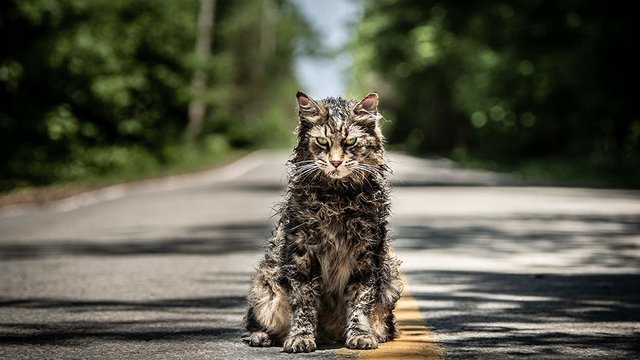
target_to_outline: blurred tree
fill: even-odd
[[[207,99],[212,110],[204,127],[210,131],[226,133],[233,146],[246,146],[252,144],[267,146],[285,143],[291,140],[291,131],[295,125],[293,109],[291,105],[291,93],[295,93],[298,85],[293,73],[293,61],[296,54],[320,47],[314,31],[290,1],[263,0],[248,0],[240,2],[219,3],[218,7],[225,13],[224,20],[219,24],[213,50],[215,61],[212,62],[214,83],[218,84],[209,88]]]
[[[202,98],[206,89],[206,73],[203,64],[204,61],[210,53],[212,36],[214,29],[215,20],[214,22],[216,0],[201,0],[201,4],[198,19],[198,32],[195,55],[196,57],[196,64],[191,88],[192,90],[192,98],[189,107],[189,122],[187,128],[187,135],[192,139],[196,139],[201,135],[202,125],[206,110],[204,102]]]
[[[630,5],[575,0],[562,2],[536,0],[504,2],[382,0],[367,1],[355,44],[356,68],[361,87],[378,88],[385,101],[387,117],[393,120],[388,133],[390,141],[409,151],[433,151],[443,154],[469,154],[508,163],[534,158],[561,157],[597,164],[640,164],[640,109],[636,104],[640,60],[633,50],[639,42],[640,26]]]
[[[241,2],[218,2],[215,11],[216,30],[210,42],[213,54],[199,60],[195,53],[199,1],[84,0],[8,0],[0,3],[0,45],[4,49],[0,59],[0,190],[21,186],[79,179],[122,171],[143,171],[170,162],[179,162],[190,156],[206,156],[208,151],[221,151],[230,146],[256,146],[278,143],[289,137],[293,120],[291,97],[297,86],[292,69],[292,61],[303,40],[313,39],[313,31],[289,0],[249,0]],[[201,133],[204,146],[194,150],[185,139],[189,104],[193,97],[191,86],[195,69],[202,69],[208,84],[197,98],[211,110],[204,116]]]

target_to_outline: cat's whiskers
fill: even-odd
[[[310,168],[309,169],[305,169],[307,170],[295,174],[294,177],[296,179],[301,179],[307,175],[309,173],[314,171],[314,169]]]
[[[302,171],[307,169],[309,168],[313,168],[318,166],[315,164],[306,164],[304,165],[294,167],[294,172]]]
[[[357,171],[360,175],[367,183],[370,187],[374,187],[373,186],[369,179],[369,175],[368,177],[367,174],[373,174],[367,170],[367,169],[360,167],[357,168],[353,170]],[[372,175],[376,176],[375,175],[375,174]]]
[[[363,173],[362,170],[358,169],[359,168],[356,168],[352,169],[352,174],[355,176],[352,176],[361,182],[364,180],[364,181],[368,180],[366,178],[366,174]]]
[[[319,175],[321,174],[321,171],[319,171],[315,172],[315,173],[311,179],[312,181],[316,181],[315,180],[318,176]]]
[[[308,164],[301,167],[302,169],[296,176],[298,181],[302,182],[308,178],[310,176],[315,173],[314,177],[311,179],[314,179],[316,174],[320,172],[321,168],[315,162],[312,164]]]
[[[373,187],[369,177],[374,178],[371,180],[379,181],[381,177],[383,177],[381,170],[376,168],[370,164],[359,163],[357,167],[353,170],[358,172],[362,177],[369,185],[369,186]]]
[[[307,161],[303,161],[295,163],[293,165],[294,168],[298,168],[307,166],[314,165],[315,163],[315,161],[309,160]]]
[[[318,166],[316,165],[314,160],[310,160],[306,161],[303,161],[293,164],[293,171],[300,171],[301,169],[305,169],[311,167],[313,167]]]
[[[309,160],[305,161],[302,161],[295,163],[292,172],[293,178],[301,182],[305,180],[308,176],[318,170],[319,170],[318,166],[315,160]]]
[[[358,169],[362,171],[365,171],[370,174],[376,177],[380,175],[379,172],[374,169],[372,169],[370,165],[364,164],[358,164],[357,170]]]
[[[292,165],[296,166],[300,166],[304,164],[314,163],[317,160],[302,160],[304,161],[299,161],[295,163],[292,163]]]
[[[313,169],[313,170],[306,172],[300,179],[301,182],[306,180],[308,178],[313,174],[317,174],[318,173],[317,169]],[[316,177],[314,176],[312,179],[313,179]]]
[[[303,171],[298,174],[298,179],[302,180],[303,179],[307,177],[310,174],[319,169],[311,167]]]

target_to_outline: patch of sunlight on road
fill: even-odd
[[[418,300],[411,295],[406,277],[403,277],[404,291],[395,311],[398,325],[402,333],[400,337],[394,340],[379,345],[379,348],[375,350],[352,350],[345,348],[340,349],[336,351],[336,359],[422,359],[437,360],[444,359],[444,350],[437,342],[435,336],[426,324],[426,318],[419,308]]]

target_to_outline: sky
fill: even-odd
[[[356,22],[361,12],[361,0],[325,0],[321,1],[305,0],[295,0],[294,2],[318,32],[323,43],[331,49],[339,49],[348,43],[353,36],[352,29],[349,25]],[[347,86],[345,74],[349,69],[352,62],[350,54],[344,52],[334,58],[321,58],[299,57],[295,64],[295,72],[302,86],[301,90],[313,98],[322,98],[330,96],[343,96]]]

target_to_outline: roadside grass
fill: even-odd
[[[113,185],[125,183],[133,183],[153,179],[198,172],[223,166],[249,153],[250,149],[220,149],[216,151],[200,151],[197,147],[187,146],[180,146],[171,150],[174,156],[164,163],[156,161],[131,161],[125,166],[116,167],[111,171],[100,171],[88,172],[83,176],[67,177],[42,186],[22,186],[0,193],[0,207],[30,203],[41,204],[70,197],[85,192],[99,189]]]

